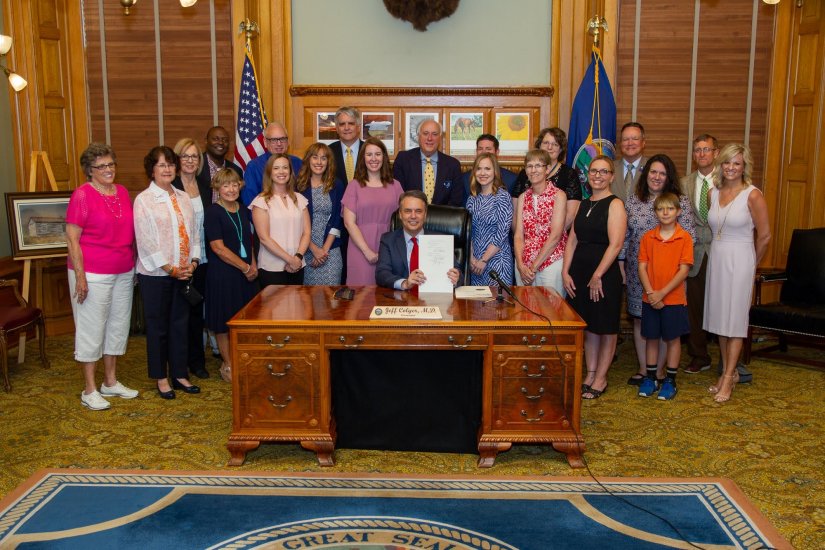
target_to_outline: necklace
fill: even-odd
[[[591,204],[587,212],[586,213],[586,217],[589,217],[594,208],[604,199],[601,199],[594,201],[590,198]]]
[[[237,235],[240,246],[238,255],[242,258],[245,258],[247,256],[244,244],[241,218],[239,212],[240,208],[238,207],[234,213],[237,214],[238,221],[236,223],[233,217],[233,213],[228,210],[222,201],[220,201],[220,204],[227,214],[234,228]]]
[[[115,219],[119,220],[122,216],[122,207],[117,189],[113,186],[114,194],[108,194],[96,184],[93,182],[89,182],[92,186],[99,194],[104,204]]]
[[[719,228],[716,234],[716,239],[720,240],[729,214],[732,208],[730,208],[732,204],[736,199],[741,191],[741,188],[728,203],[724,208],[727,209],[725,215]],[[719,193],[717,202],[716,203],[717,210],[721,213],[721,193]]]

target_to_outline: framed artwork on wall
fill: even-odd
[[[405,112],[404,117],[405,122],[404,131],[404,138],[405,150],[411,149],[419,146],[418,141],[418,128],[425,120],[434,120],[439,123],[441,119],[441,113],[437,111],[425,112],[416,111],[412,112]]]
[[[53,256],[67,253],[67,245],[65,232],[67,207],[71,196],[71,191],[49,192],[5,193],[7,213],[13,255],[15,259]]]
[[[338,136],[335,123],[335,112],[317,112],[316,115],[315,136],[315,140],[328,145],[333,142],[338,140]]]
[[[485,132],[485,113],[482,111],[466,111],[455,112],[451,111],[448,116],[447,120],[448,124],[445,130],[448,135],[449,149],[449,154],[458,157],[474,157],[476,150],[476,139]]]
[[[395,151],[395,135],[396,127],[395,118],[395,113],[391,112],[362,112],[362,138],[365,139],[372,137],[379,139],[383,142],[387,149],[389,155],[393,155]]]
[[[530,148],[531,116],[529,112],[496,112],[494,126],[494,135],[499,139],[500,145],[500,156],[523,156]]]

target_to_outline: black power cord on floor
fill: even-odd
[[[621,495],[617,494],[612,491],[597,478],[592,471],[584,455],[584,450],[581,444],[583,437],[581,433],[574,430],[576,445],[579,451],[579,455],[590,477],[605,493],[614,498],[633,508],[660,520],[670,528],[677,536],[677,538],[694,548],[701,550],[707,550],[704,546],[698,545],[687,539],[678,528],[666,518],[652,511],[631,502]],[[510,293],[511,297],[523,308],[543,320],[547,322],[557,357],[562,367],[568,368],[563,356],[560,351],[552,322],[548,317],[532,309],[523,303],[514,293]],[[776,550],[775,548],[767,546],[760,546],[756,547],[752,547],[752,550]],[[563,300],[562,296],[557,294],[559,300]]]

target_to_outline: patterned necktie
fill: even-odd
[[[633,168],[634,168],[632,164],[627,164],[625,171],[624,183],[627,196],[630,195],[630,191],[632,187],[633,181]]]
[[[347,179],[347,183],[354,178],[354,167],[352,154],[351,147],[346,148],[345,168]]]
[[[428,203],[432,203],[433,198],[435,189],[435,173],[434,168],[432,164],[431,159],[427,158],[426,161],[426,165],[424,173],[424,191],[428,199]]]
[[[701,185],[699,200],[699,214],[702,221],[707,222],[708,218],[709,207],[708,202],[708,197],[709,183],[707,178],[703,178],[702,187]]]

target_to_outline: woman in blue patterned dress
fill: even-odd
[[[310,244],[305,257],[306,265],[304,276],[304,285],[339,285],[343,264],[340,247],[340,237],[343,224],[341,213],[341,201],[345,188],[343,183],[335,178],[336,169],[332,153],[328,146],[322,143],[314,143],[308,148],[303,160],[303,165],[297,177],[296,190],[307,198],[312,227]]]
[[[499,166],[495,155],[491,153],[482,153],[476,159],[473,167],[470,188],[471,195],[468,200],[466,207],[472,217],[472,225],[470,259],[471,285],[494,285],[488,274],[494,269],[505,283],[512,284],[513,274],[513,256],[509,236],[513,215],[512,201],[501,179]]]
[[[689,199],[681,190],[675,165],[667,155],[657,154],[650,158],[643,169],[635,192],[629,197],[625,206],[627,215],[627,227],[624,245],[618,259],[624,271],[627,289],[627,299],[628,313],[633,319],[633,332],[639,367],[638,373],[633,375],[627,382],[632,385],[640,385],[646,375],[646,341],[641,334],[641,317],[643,288],[638,273],[638,256],[642,235],[660,225],[653,209],[653,202],[661,193],[672,193],[678,196],[682,211],[677,220],[680,226],[686,230],[695,242],[695,227],[692,207]],[[663,345],[659,353],[658,378],[664,378],[664,361],[666,354]]]

